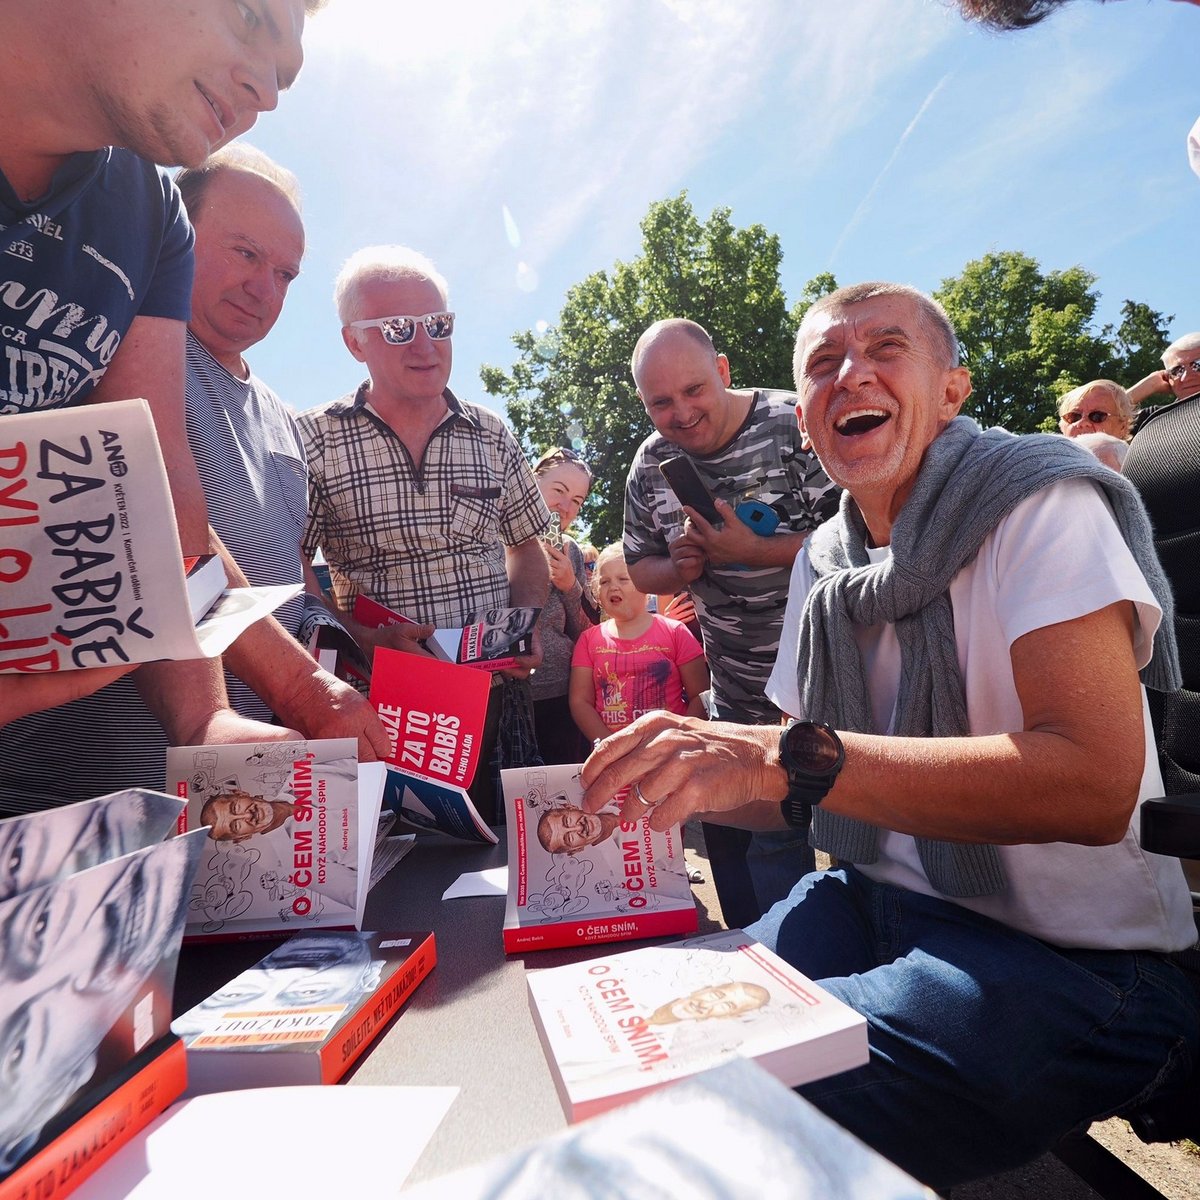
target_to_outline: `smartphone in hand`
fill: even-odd
[[[711,495],[691,460],[684,456],[678,456],[663,461],[658,467],[680,503],[694,509],[711,525],[719,528],[723,523]]]
[[[551,512],[549,526],[542,539],[560,552],[563,548],[563,534],[561,524],[561,518],[559,512]]]

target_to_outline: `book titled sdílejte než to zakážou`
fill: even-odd
[[[437,962],[434,933],[313,930],[293,937],[173,1022],[172,1030],[184,1040],[188,1059],[189,1095],[236,1088],[331,1083],[338,1081],[379,1034]]]

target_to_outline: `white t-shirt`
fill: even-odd
[[[1020,504],[985,540],[976,558],[952,580],[950,588],[959,663],[965,684],[971,735],[1021,731],[1025,722],[1013,678],[1009,648],[1029,631],[1090,614],[1122,599],[1135,605],[1135,655],[1139,669],[1148,662],[1161,611],[1118,530],[1106,500],[1091,481],[1073,480],[1055,484]],[[1061,843],[997,846],[1009,883],[1002,893],[954,901],[1051,943],[1073,948],[1180,950],[1197,940],[1188,890],[1178,860],[1143,852],[1136,839],[1136,812],[1122,842],[1103,848]],[[900,672],[900,650],[893,626],[882,625],[855,629],[866,670],[877,732],[890,731]],[[805,550],[796,559],[778,658],[766,691],[785,714],[799,711],[795,658],[803,602],[814,579]],[[924,875],[913,836],[880,830],[878,862],[859,867],[870,878],[926,894],[937,894]],[[1137,801],[1163,793],[1144,690],[1143,715],[1147,752]],[[870,552],[875,562],[891,553],[887,547]]]

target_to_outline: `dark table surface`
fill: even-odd
[[[442,901],[441,894],[460,874],[505,864],[505,846],[486,847],[422,833],[411,852],[370,892],[363,928],[379,930],[435,930],[439,963],[349,1076],[349,1083],[458,1086],[460,1093],[408,1179],[413,1182],[517,1148],[564,1127],[565,1121],[529,1009],[523,967],[544,968],[591,957],[620,947],[605,946],[505,955],[502,943],[504,897],[473,897]],[[176,1012],[185,1011],[265,955],[280,939],[187,946],[181,958],[176,993]]]

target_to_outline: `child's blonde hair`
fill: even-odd
[[[606,562],[616,558],[624,559],[624,551],[622,542],[615,542],[603,548],[599,553],[596,562],[596,571],[598,572],[601,565]]]

